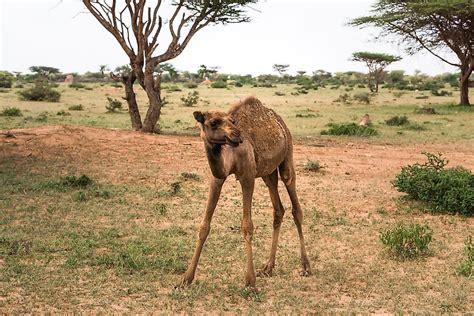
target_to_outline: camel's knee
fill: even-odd
[[[205,241],[210,231],[210,224],[208,223],[202,223],[199,230],[198,237],[201,242]]]
[[[242,224],[242,227],[241,227],[244,238],[247,241],[251,241],[253,236],[253,228],[254,230],[253,224],[251,221],[249,222],[244,221]]]
[[[303,213],[301,209],[299,208],[293,207],[292,209],[292,213],[294,220],[298,222],[298,223],[302,223],[303,219]]]
[[[280,209],[275,209],[273,224],[273,227],[276,228],[280,227],[283,220],[284,212],[285,212],[283,208],[278,208]]]

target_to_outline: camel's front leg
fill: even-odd
[[[193,281],[195,273],[202,249],[210,230],[210,225],[214,211],[216,207],[221,191],[225,179],[220,179],[213,177],[210,184],[210,189],[205,214],[201,225],[199,231],[199,236],[194,254],[180,285],[182,287],[188,285]]]
[[[245,244],[245,248],[247,260],[247,268],[245,278],[245,285],[251,288],[255,288],[256,279],[253,261],[252,247],[253,225],[251,214],[251,208],[254,186],[255,178],[251,178],[249,179],[244,179],[240,180],[243,196],[243,209],[242,230]]]

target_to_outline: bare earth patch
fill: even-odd
[[[450,215],[431,215],[412,208],[390,184],[403,165],[425,160],[422,151],[443,153],[450,161],[449,166],[461,165],[474,170],[474,142],[419,145],[374,145],[362,140],[337,140],[325,138],[317,141],[297,143],[295,147],[298,192],[305,215],[306,241],[314,275],[306,279],[298,276],[299,252],[296,230],[291,218],[290,202],[282,184],[279,189],[286,212],[281,234],[274,278],[257,278],[257,285],[263,297],[248,298],[241,294],[244,263],[242,245],[228,246],[240,238],[241,198],[240,187],[233,177],[226,182],[213,222],[210,236],[197,271],[196,283],[182,293],[175,293],[172,286],[180,280],[180,274],[167,274],[163,280],[144,280],[149,286],[130,294],[125,290],[126,282],[116,280],[115,276],[99,276],[110,289],[98,291],[104,296],[95,296],[88,279],[70,289],[70,299],[62,298],[52,303],[25,290],[18,284],[16,291],[0,296],[0,307],[5,312],[24,311],[24,303],[34,311],[77,309],[81,310],[130,311],[143,312],[157,310],[198,312],[235,312],[296,312],[347,311],[381,313],[405,311],[420,312],[472,312],[474,308],[473,281],[455,275],[455,267],[462,255],[463,239],[474,231],[473,219]],[[194,240],[205,204],[210,173],[201,140],[196,137],[150,135],[129,131],[60,125],[10,131],[17,137],[6,137],[0,133],[0,168],[5,159],[12,159],[33,173],[46,173],[49,165],[54,165],[58,174],[84,173],[99,181],[119,185],[139,185],[160,191],[177,181],[182,172],[193,172],[201,176],[201,181],[181,180],[184,195],[165,197],[173,212],[158,220],[145,216],[147,201],[143,196],[127,192],[122,197],[137,202],[136,216],[131,220],[137,229],[165,229],[177,225]],[[390,258],[383,252],[378,236],[380,230],[401,221],[429,224],[435,232],[430,256],[416,261],[399,262]],[[257,268],[265,262],[269,253],[271,238],[272,209],[267,190],[262,181],[258,179],[254,194],[253,213],[255,229],[254,253]],[[319,172],[305,171],[304,164],[308,159],[317,160],[325,167]],[[103,216],[96,219],[104,225],[112,227],[118,224]],[[184,258],[191,258],[193,242]],[[0,257],[0,269],[5,265],[5,259]],[[46,163],[38,165],[27,161],[42,161]]]

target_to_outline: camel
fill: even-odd
[[[204,113],[197,111],[193,113],[194,117],[200,124],[201,135],[212,175],[208,199],[203,221],[199,229],[198,240],[194,253],[180,285],[182,287],[189,285],[193,280],[202,249],[210,230],[211,220],[219,198],[223,184],[229,175],[234,174],[241,185],[243,197],[243,216],[241,228],[244,236],[246,258],[247,262],[244,286],[255,289],[256,277],[253,261],[252,248],[253,223],[251,216],[251,208],[255,179],[261,177],[268,188],[273,208],[273,232],[270,256],[266,264],[259,272],[259,276],[271,276],[274,267],[280,228],[285,211],[278,193],[278,174],[284,183],[292,203],[292,212],[299,236],[302,268],[301,275],[306,276],[311,274],[310,263],[306,252],[302,227],[303,213],[299,203],[296,191],[296,177],[293,159],[293,148],[291,134],[280,116],[270,109],[264,107],[260,101],[254,97],[249,97],[235,105],[227,112],[212,111]]]

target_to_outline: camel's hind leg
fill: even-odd
[[[289,194],[292,205],[292,213],[294,221],[296,225],[299,237],[300,242],[301,260],[302,268],[301,275],[306,276],[311,274],[310,263],[306,251],[305,246],[302,226],[303,218],[303,213],[297,196],[296,189],[296,175],[293,160],[292,154],[290,154],[285,161],[280,164],[279,169],[281,178],[285,185]]]
[[[273,233],[271,250],[269,259],[265,266],[258,272],[260,276],[272,276],[272,271],[275,265],[275,261],[277,248],[280,229],[283,217],[285,212],[278,193],[278,171],[276,168],[275,171],[269,175],[262,177],[265,183],[269,190],[271,201],[274,209],[273,226]]]

